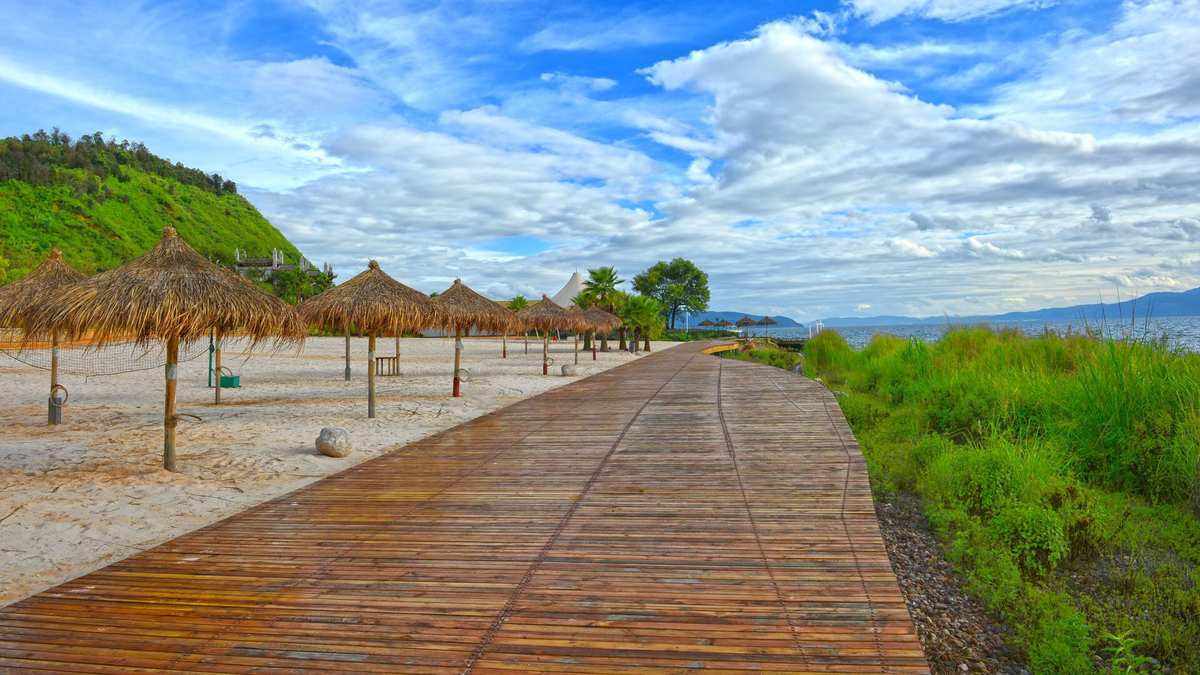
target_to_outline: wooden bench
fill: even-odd
[[[376,357],[375,361],[376,375],[381,376],[399,376],[399,356],[391,356],[389,357]]]

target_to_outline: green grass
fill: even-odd
[[[0,181],[0,284],[21,278],[42,261],[53,246],[61,248],[68,263],[86,274],[112,268],[145,252],[159,240],[163,226],[173,225],[183,238],[204,255],[231,264],[236,247],[265,257],[273,247],[283,250],[290,261],[299,258],[299,251],[244,198],[236,193],[219,194],[128,167],[123,170],[123,180],[114,175],[102,181],[86,177],[82,170],[59,169],[77,173],[80,183],[93,182],[95,191],[82,191],[67,182],[39,186],[17,180]]]
[[[756,346],[749,349],[742,349],[723,352],[718,353],[722,357],[759,363],[787,370],[792,370],[804,360],[800,354],[777,347],[770,343],[756,343]]]
[[[1174,352],[1162,344],[1095,340],[1083,336],[1030,338],[1017,333],[975,328],[952,331],[934,344],[880,335],[862,350],[852,350],[838,334],[827,331],[807,343],[805,370],[841,393],[840,402],[862,446],[876,492],[914,491],[972,592],[1010,625],[1034,672],[1090,672],[1099,662],[1116,671],[1158,664],[1183,672],[1200,672],[1200,408],[1200,355]]]

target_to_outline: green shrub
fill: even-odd
[[[998,540],[1007,546],[1024,572],[1035,575],[1042,574],[1054,568],[1067,555],[1068,543],[1061,518],[1052,509],[1039,505],[1023,503],[1015,503],[1000,510],[988,525]]]

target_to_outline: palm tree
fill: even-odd
[[[663,324],[663,305],[652,297],[639,295],[629,297],[623,305],[621,317],[624,323],[634,329],[636,336],[630,346],[635,352],[637,341],[644,341],[644,347],[646,351],[650,351],[650,341],[652,336],[660,330]]]
[[[573,301],[573,305],[581,312],[596,306],[595,298],[590,289],[586,289],[576,295]],[[589,330],[584,332],[584,338],[583,351],[590,351],[592,348],[593,335],[594,331]]]
[[[522,295],[517,295],[507,303],[508,309],[513,312],[516,313],[528,306],[528,300]],[[528,355],[528,347],[527,330],[523,329],[524,347],[525,354]]]
[[[624,317],[624,308],[631,296],[621,291],[616,291],[611,297],[611,304],[607,310],[620,317]],[[628,326],[622,320],[622,325],[618,327],[619,346],[618,349],[622,351],[627,350],[627,336]],[[602,347],[606,344],[602,339]]]
[[[614,314],[618,313],[619,302],[624,294],[617,287],[626,281],[619,277],[614,267],[609,266],[588,269],[588,279],[584,280],[585,293],[588,293],[595,306]],[[601,336],[601,351],[608,351],[607,336]],[[624,329],[621,329],[621,349],[625,349]]]

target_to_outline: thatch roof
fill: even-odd
[[[432,299],[433,304],[442,310],[446,317],[444,322],[451,328],[469,332],[472,328],[485,331],[512,331],[518,329],[520,323],[515,314],[500,304],[485,297],[462,283],[460,279],[455,279],[452,285]]]
[[[757,325],[757,321],[749,316],[743,316],[737,320],[735,326],[750,326]]]
[[[227,334],[243,334],[255,340],[271,337],[287,340],[303,341],[304,325],[290,306],[260,289],[236,273],[208,261],[179,237],[173,227],[165,227],[160,241],[147,253],[119,267],[82,280],[63,289],[54,303],[45,307],[35,318],[31,331],[42,335],[58,330],[73,339],[87,338],[93,345],[132,340],[142,343],[174,337],[186,342],[206,336],[212,328]]]
[[[326,329],[345,330],[352,326],[361,331],[380,335],[396,335],[432,327],[445,327],[444,315],[426,295],[397,281],[381,270],[377,261],[371,260],[367,269],[349,280],[301,303],[298,310],[302,318],[311,325]]]
[[[589,329],[604,333],[609,332],[617,328],[622,324],[622,320],[617,316],[599,308],[593,307],[583,312],[583,316],[589,325]]]
[[[0,327],[26,328],[31,318],[42,311],[48,305],[52,304],[58,293],[73,284],[83,280],[85,276],[65,263],[61,251],[55,247],[45,260],[27,276],[0,288]]]
[[[518,318],[529,327],[544,331],[557,330],[589,330],[591,325],[583,319],[582,313],[569,311],[556,304],[547,296],[543,295],[541,300],[528,306],[517,313]]]

